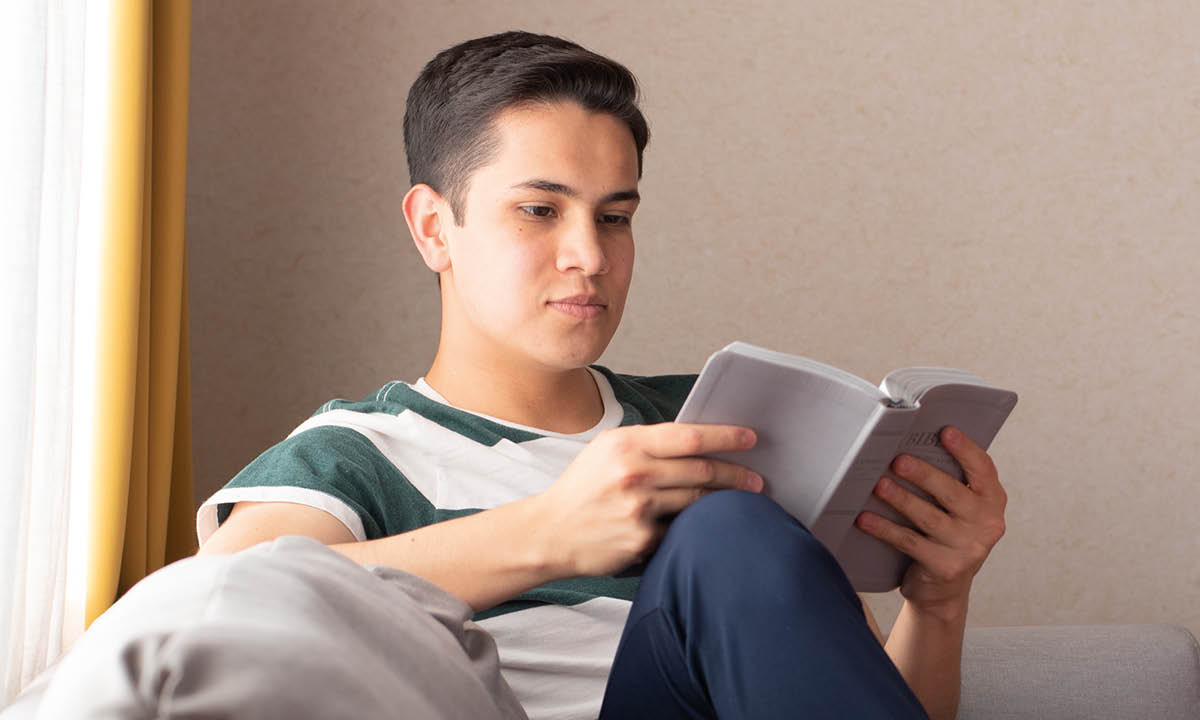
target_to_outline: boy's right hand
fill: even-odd
[[[708,492],[727,488],[761,492],[763,479],[748,469],[732,463],[696,456],[750,449],[757,439],[751,429],[733,426],[663,423],[611,429],[600,434],[582,451],[554,484],[536,498],[543,521],[534,532],[542,536],[554,574],[561,577],[606,575],[614,573],[648,557],[666,532],[665,516],[674,515]]]

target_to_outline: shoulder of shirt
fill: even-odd
[[[618,401],[626,408],[626,421],[621,424],[648,424],[674,420],[698,377],[694,374],[672,374],[645,376],[616,373],[601,365],[591,365],[594,369],[602,373],[608,380]]]
[[[473,414],[445,405],[425,396],[404,382],[393,379],[356,402],[340,398],[332,399],[320,406],[305,425],[311,427],[318,416],[335,411],[371,414],[378,412],[397,416],[409,410],[449,429],[454,429],[481,440],[480,433],[495,441],[503,437],[518,443],[538,436],[492,422]],[[614,395],[625,411],[624,425],[662,422],[674,419],[695,382],[696,374],[670,374],[647,376],[617,373],[601,365],[591,365],[608,380]]]
[[[405,382],[394,380],[387,383],[357,402],[336,398],[325,403],[316,410],[311,417],[293,431],[293,435],[308,429],[329,424],[344,424],[361,432],[368,416],[388,415],[398,417],[410,413],[420,416],[436,425],[486,445],[493,445],[504,439],[517,443],[539,438],[539,435],[490,421],[477,415],[438,402],[424,395]]]

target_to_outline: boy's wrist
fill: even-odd
[[[547,582],[557,579],[575,576],[562,539],[548,527],[547,521],[550,516],[543,508],[545,500],[542,494],[527,497],[512,503],[510,507],[517,513],[517,527],[525,530],[522,534],[526,540],[520,544],[522,558],[527,567]]]
[[[914,617],[922,622],[935,622],[948,628],[961,627],[965,625],[968,611],[969,599],[969,593],[961,596],[935,603],[922,603],[906,600],[907,609]]]

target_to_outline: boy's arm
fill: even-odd
[[[358,542],[342,522],[322,509],[286,502],[238,502],[226,520],[200,548],[198,555],[231,553],[284,535],[300,535],[316,539],[360,564],[381,564],[400,568],[431,581],[467,602],[478,611],[556,578],[537,539],[529,531],[537,522],[534,506],[523,500],[472,515],[431,525],[388,538]]]
[[[886,650],[932,718],[954,718],[959,701],[961,656],[970,587],[973,579],[993,547],[1004,534],[1004,511],[1007,499],[991,458],[964,434],[953,428],[944,428],[940,440],[964,469],[967,485],[915,458],[902,455],[893,462],[892,471],[934,497],[935,505],[882,478],[874,493],[911,520],[920,532],[898,525],[872,513],[862,513],[856,521],[857,527],[904,552],[914,559],[900,586],[906,601],[887,640]]]
[[[871,610],[865,598],[861,593],[858,594],[866,620],[868,626],[881,645],[885,645],[885,639]]]
[[[707,492],[719,489],[762,490],[762,479],[741,466],[695,456],[749,449],[756,439],[748,429],[725,426],[664,423],[608,430],[589,443],[558,480],[543,493],[485,511],[375,540],[356,542],[342,523],[323,511],[289,503],[240,503],[200,550],[200,554],[230,553],[285,534],[312,536],[359,563],[381,564],[403,569],[433,582],[481,611],[555,578],[612,574],[648,556],[665,532],[660,517],[677,513]]]

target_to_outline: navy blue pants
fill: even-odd
[[[723,491],[704,496],[676,518],[645,571],[618,648],[601,711],[602,720],[641,718],[670,719],[801,718],[926,718],[926,713],[867,625],[858,596],[830,553],[798,522],[768,498],[744,491]]]

